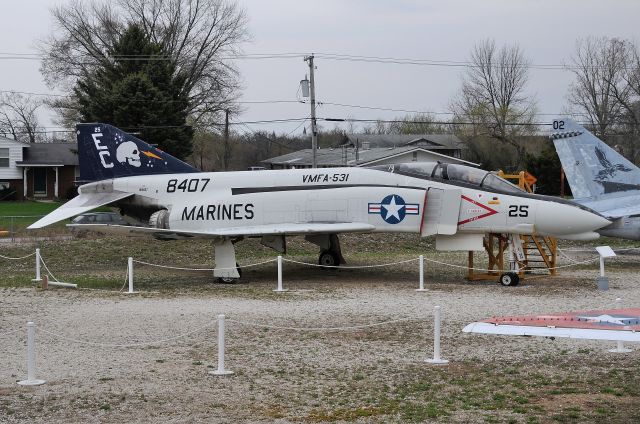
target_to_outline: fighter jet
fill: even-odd
[[[640,241],[640,169],[580,125],[568,118],[560,118],[553,121],[550,137],[553,141],[574,197],[574,201],[595,210],[612,221],[612,224],[597,231],[603,235]]]
[[[248,237],[259,237],[264,245],[286,254],[286,236],[301,235],[320,247],[319,265],[336,266],[344,263],[338,237],[342,233],[401,232],[436,236],[436,248],[440,250],[483,250],[483,237],[486,232],[513,235],[533,233],[571,239],[591,239],[599,237],[595,230],[609,224],[608,220],[585,207],[560,199],[530,194],[489,172],[457,164],[415,162],[366,168],[352,167],[232,172],[199,172],[189,165],[112,126],[104,124],[79,124],[77,130],[81,185],[78,196],[29,227],[34,230],[105,205],[115,206],[125,215],[145,224],[135,226],[79,224],[84,229],[131,234],[148,234],[159,239],[205,238],[213,240],[215,255],[214,276],[227,281],[240,278],[240,269],[236,261],[234,243]],[[502,280],[505,285],[517,284],[517,273],[507,272]],[[514,241],[517,257],[523,257],[520,246]]]

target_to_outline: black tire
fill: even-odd
[[[510,273],[505,273],[500,276],[499,282],[504,286],[513,287],[513,286],[517,286],[519,283],[519,276],[517,273],[509,272]]]
[[[338,255],[330,251],[321,251],[318,262],[324,269],[325,266],[328,270],[333,267],[339,266],[340,262]]]

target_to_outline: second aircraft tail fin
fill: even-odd
[[[554,119],[550,137],[553,141],[575,199],[593,198],[608,194],[640,189],[640,169],[583,127],[569,118]]]

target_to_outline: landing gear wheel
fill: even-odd
[[[334,253],[330,251],[322,251],[320,254],[318,263],[323,267],[334,267],[339,265],[340,263],[339,256]]]
[[[238,272],[239,276],[239,278],[231,277],[221,277],[217,278],[217,282],[223,284],[233,284],[237,283],[242,276],[242,270],[236,262],[236,268]]]
[[[504,286],[517,286],[519,283],[519,279],[520,279],[518,274],[513,272],[508,272],[510,273],[505,273],[500,276],[499,282]]]

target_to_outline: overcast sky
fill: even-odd
[[[245,53],[258,54],[285,53],[323,53],[445,61],[467,61],[472,47],[481,40],[492,37],[498,45],[518,43],[533,65],[556,65],[568,63],[575,49],[575,39],[591,36],[617,37],[639,41],[640,1],[636,0],[421,0],[238,0],[248,15],[252,41],[244,46]],[[341,61],[318,58],[316,62],[317,101],[384,108],[440,112],[447,112],[449,102],[460,87],[460,75],[464,68]],[[301,56],[287,59],[239,60],[244,101],[297,100],[299,82],[309,70]],[[29,0],[19,2],[3,1],[0,53],[33,53],[37,40],[53,30],[49,8],[63,0]],[[537,99],[539,112],[546,114],[560,113],[566,104],[566,91],[573,78],[569,71],[531,69],[528,92]],[[53,91],[44,84],[37,60],[0,60],[2,68],[0,89],[45,93]],[[244,104],[245,112],[235,121],[249,121],[308,117],[308,104]],[[403,114],[398,112],[340,107],[325,104],[318,109],[318,117],[389,119]],[[298,123],[276,124],[256,124],[235,127],[240,131],[264,129],[298,133],[303,130]],[[43,125],[51,125],[48,116],[43,116]],[[539,116],[541,121],[550,120],[548,116]]]

